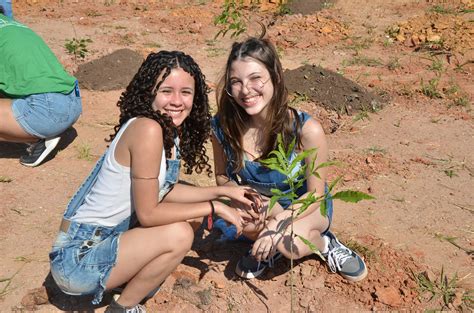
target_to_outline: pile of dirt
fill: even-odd
[[[359,111],[374,111],[380,109],[383,105],[382,99],[368,91],[363,87],[339,74],[315,65],[305,65],[293,70],[288,70],[284,72],[284,78],[290,94],[295,94],[307,98],[329,110],[337,112],[340,114],[347,114],[351,115]]]
[[[418,16],[406,21],[401,22],[388,28],[387,32],[395,40],[402,43],[407,46],[418,48],[427,46],[431,49],[464,53],[470,50],[474,49],[474,26],[471,20],[467,19],[467,15],[459,15],[431,12],[433,13],[427,13],[423,16]],[[472,4],[471,10],[474,6]]]
[[[74,75],[78,80],[82,88],[98,91],[102,91],[122,89],[127,86],[139,68],[143,61],[143,57],[138,53],[129,49],[120,49],[110,54],[79,66],[78,70]]]
[[[285,15],[277,19],[268,31],[269,38],[276,46],[284,48],[293,48],[303,49],[313,47],[321,47],[336,42],[349,35],[349,29],[342,23],[336,20],[336,18],[324,12],[319,12],[316,14],[302,16],[301,14]]]

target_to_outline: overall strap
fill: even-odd
[[[105,152],[97,162],[93,169],[89,175],[82,184],[69,202],[66,210],[64,214],[64,218],[68,219],[75,215],[77,210],[83,203],[86,196],[90,191],[92,187],[96,181],[101,168],[103,163],[105,159],[106,154]]]

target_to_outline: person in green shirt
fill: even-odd
[[[60,140],[60,135],[77,121],[82,111],[82,105],[77,80],[66,72],[53,53],[43,40],[28,27],[0,13],[0,141],[29,143],[26,154],[20,157],[20,164],[32,167],[41,164],[54,149]]]

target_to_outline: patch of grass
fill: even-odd
[[[434,12],[440,14],[453,14],[456,12],[453,9],[447,8],[441,5],[436,5],[431,8],[430,9],[431,12]]]
[[[394,41],[393,38],[387,37],[386,37],[383,42],[383,46],[385,47],[389,47],[389,46],[393,45]]]
[[[447,309],[452,305],[456,297],[456,292],[460,289],[458,285],[460,281],[456,272],[452,278],[450,278],[444,273],[444,269],[442,266],[440,276],[432,281],[426,272],[416,274],[412,272],[415,280],[417,282],[418,288],[422,294],[430,294],[430,301],[437,299],[441,300],[442,305],[442,309]],[[472,308],[473,301],[472,290],[464,291],[461,297],[461,302],[460,306],[463,305]]]
[[[145,47],[152,48],[160,48],[162,47],[160,43],[152,42],[148,42],[144,44]]]
[[[286,15],[291,15],[293,13],[289,7],[288,7],[287,3],[281,2],[280,3],[278,6],[278,9],[277,14],[281,16]]]
[[[74,38],[72,39],[67,39],[64,46],[65,48],[68,53],[74,55],[75,59],[79,58],[83,59],[89,51],[87,47],[88,44],[92,42],[92,40],[88,38],[84,38],[78,39]]]
[[[372,38],[354,37],[349,37],[348,40],[351,40],[351,43],[346,46],[345,48],[352,50],[353,50],[357,53],[361,51],[361,50],[368,49],[371,45],[373,43],[373,39]]]
[[[216,57],[224,54],[225,52],[225,50],[221,48],[211,47],[209,47],[204,49],[207,53],[207,56],[211,58],[214,57]]]
[[[375,154],[386,154],[386,149],[382,147],[376,146],[372,146],[366,149],[365,150],[366,153]]]
[[[0,175],[0,183],[9,183],[13,181],[10,177],[6,176]]]
[[[376,67],[382,65],[382,61],[379,59],[372,58],[360,55],[356,56],[355,56],[351,59],[347,59],[343,60],[342,65],[344,66],[361,65],[371,67]]]
[[[443,72],[444,68],[444,64],[442,60],[437,58],[433,58],[432,60],[432,64],[429,66],[429,70],[440,73]]]
[[[291,96],[293,96],[291,100],[290,101],[289,105],[293,107],[298,107],[300,103],[305,102],[306,102],[310,99],[309,98],[305,93],[296,92]]]
[[[98,17],[103,15],[96,10],[92,9],[88,9],[86,12],[86,16],[91,17]]]
[[[387,64],[387,68],[392,71],[401,67],[398,57],[391,57],[388,63]]]
[[[345,244],[348,248],[358,253],[362,256],[363,256],[365,260],[370,261],[374,261],[378,259],[379,257],[375,250],[373,250],[366,246],[354,240],[350,240],[345,243]]]
[[[76,146],[77,154],[78,152],[77,158],[81,160],[91,161],[92,160],[91,149],[90,145],[86,143],[83,143]]]
[[[367,119],[368,120],[370,120],[370,117],[367,111],[362,111],[360,112],[353,117],[353,120],[354,122]]]
[[[434,78],[429,80],[428,84],[423,83],[425,82],[421,78],[421,92],[426,96],[433,99],[434,98],[442,98],[442,93],[438,90],[439,78]]]
[[[470,103],[471,104],[467,96],[460,96],[462,97],[458,97],[453,100],[453,105],[455,106],[470,107]]]
[[[459,176],[456,172],[455,170],[451,169],[447,169],[443,171],[445,172],[444,173],[450,178],[456,177]]]

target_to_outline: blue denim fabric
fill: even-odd
[[[94,294],[93,305],[101,302],[107,280],[112,269],[116,265],[120,235],[134,225],[133,220],[135,215],[131,215],[115,227],[108,227],[71,221],[67,233],[60,231],[49,255],[52,276],[63,292],[73,295],[79,295]],[[69,221],[73,217],[96,181],[105,158],[105,153],[98,161],[89,175],[69,202],[65,212],[63,218]],[[166,194],[178,180],[180,164],[180,154],[177,148],[176,160],[166,160],[167,166],[165,186],[160,191],[160,198]],[[179,144],[175,138],[175,145]]]
[[[272,196],[271,189],[273,188],[281,190],[285,193],[290,191],[290,186],[284,182],[287,177],[276,170],[271,170],[257,162],[245,160],[245,164],[242,170],[237,173],[233,173],[232,161],[228,161],[226,167],[226,173],[228,177],[240,185],[248,185],[255,189],[263,195],[268,196]],[[214,134],[221,145],[228,160],[232,160],[232,152],[229,144],[225,141],[224,133],[220,125],[218,117],[214,117],[211,121],[211,126]],[[329,223],[331,223],[333,212],[333,200],[329,197],[326,201],[328,212]],[[302,126],[310,117],[306,112],[298,112]],[[307,186],[306,181],[295,193],[300,196],[307,192]],[[290,204],[290,200],[287,198],[283,198],[278,202],[284,209],[288,208]],[[290,160],[296,157],[296,153],[294,150],[290,156]],[[300,167],[305,163],[302,160]],[[294,171],[298,170],[297,166]]]
[[[12,5],[12,1],[10,0],[0,0],[0,5],[4,8],[5,14],[5,16],[12,18],[13,18]]]
[[[78,86],[76,81],[76,86],[69,94],[53,93],[47,93],[30,95],[22,98],[13,99],[12,104],[12,110],[16,120],[27,133],[39,138],[50,138],[59,135],[76,122],[82,111],[82,105]]]

